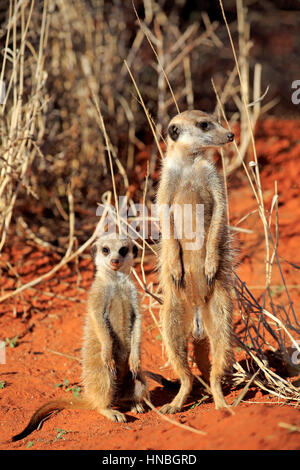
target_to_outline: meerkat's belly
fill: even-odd
[[[126,362],[130,353],[131,343],[130,339],[132,319],[132,307],[128,296],[122,295],[113,295],[108,301],[105,310],[97,311],[95,314],[103,317],[106,329],[113,342],[113,354],[117,362]],[[97,356],[105,345],[101,343],[100,339],[95,330],[95,325],[90,316],[87,316],[84,332],[85,338],[83,352],[84,357],[88,358],[88,356]]]
[[[196,305],[208,295],[208,287],[205,278],[204,267],[206,255],[206,246],[208,233],[211,221],[213,206],[213,202],[211,196],[205,187],[200,187],[199,185],[185,182],[177,192],[174,198],[174,205],[175,209],[174,216],[174,223],[182,249],[182,262],[184,271],[185,285],[184,294],[192,305]],[[176,208],[178,208],[178,216],[176,213]]]
[[[123,295],[119,295],[111,298],[110,310],[110,314],[108,318],[114,343],[114,354],[121,360],[126,361],[129,355],[131,346],[131,338],[132,316],[132,308],[129,296]]]
[[[212,203],[211,196],[205,188],[200,188],[198,187],[194,189],[192,185],[182,184],[182,188],[174,195],[172,212],[174,215],[174,223],[179,240],[181,240],[183,251],[198,251],[204,249],[212,214]]]

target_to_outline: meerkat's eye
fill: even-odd
[[[170,126],[168,130],[169,136],[170,136],[172,140],[176,141],[178,138],[180,133],[179,128],[175,125],[174,124]]]
[[[128,254],[129,250],[129,248],[125,246],[125,247],[120,248],[119,253],[122,257],[124,257]]]
[[[110,253],[110,249],[107,247],[103,247],[102,250],[102,252],[105,256],[109,254]]]
[[[205,131],[207,131],[211,126],[212,125],[208,122],[204,121],[202,122],[198,122],[197,121],[196,126],[199,128]]]

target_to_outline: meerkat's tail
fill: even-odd
[[[150,371],[144,371],[145,375],[161,385],[169,389],[178,390],[180,386],[179,381],[172,381],[165,378],[161,375]]]
[[[59,399],[47,402],[38,409],[32,416],[29,422],[22,432],[12,437],[11,441],[17,441],[22,439],[31,434],[34,430],[39,429],[40,425],[47,419],[55,412],[60,411],[64,409],[85,409],[89,408],[89,403],[83,398],[74,398],[72,399]]]

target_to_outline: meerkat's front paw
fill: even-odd
[[[129,361],[129,368],[134,378],[136,378],[141,366],[140,361],[141,360],[137,357],[131,356],[130,354]]]
[[[174,284],[177,289],[182,288],[184,288],[184,278],[181,266],[178,266],[174,267],[174,266],[170,268],[170,270],[171,278]]]
[[[205,263],[204,271],[205,273],[206,282],[208,286],[211,286],[214,280],[215,276],[217,272],[218,267],[218,263],[215,256],[206,256]]]
[[[105,366],[111,373],[116,374],[116,366],[115,361],[114,359],[110,357],[111,358],[106,357],[102,357],[103,361]]]

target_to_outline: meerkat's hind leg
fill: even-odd
[[[99,363],[99,359],[95,361],[93,357],[85,359],[85,366],[83,372],[83,380],[85,388],[85,394],[91,404],[91,408],[95,409],[102,415],[115,422],[126,422],[126,416],[122,413],[111,408],[114,401],[116,385],[116,377],[115,373]]]
[[[144,378],[141,374],[138,374],[136,378],[134,380],[134,390],[132,403],[131,410],[134,413],[144,413],[145,411],[143,404],[143,400],[144,398],[148,398],[149,400],[149,394],[146,382]]]
[[[203,309],[207,308],[206,304],[195,308],[194,313],[193,338],[194,357],[194,361],[202,375],[205,382],[209,383],[210,370],[209,351],[209,340],[206,334],[202,318],[202,313]]]
[[[209,341],[208,337],[205,337],[201,339],[193,339],[194,356],[194,360],[198,368],[201,373],[202,377],[205,382],[209,383],[210,377],[210,373],[211,367],[209,359]]]
[[[170,404],[166,404],[159,410],[163,413],[168,414],[172,414],[180,411],[188,396],[192,388],[193,376],[188,364],[187,353],[187,349],[188,337],[192,323],[192,309],[188,308],[185,304],[178,299],[173,298],[171,303],[171,299],[166,298],[162,308],[162,319],[163,333],[166,350],[170,363],[180,380],[180,387],[179,391]]]
[[[204,316],[205,327],[210,341],[212,360],[212,365],[210,375],[210,385],[214,400],[216,409],[224,407],[228,408],[229,406],[226,402],[223,393],[221,385],[222,378],[228,365],[229,359],[231,359],[232,351],[231,337],[232,335],[232,304],[230,295],[226,289],[217,281],[211,298],[208,303],[207,315]]]

